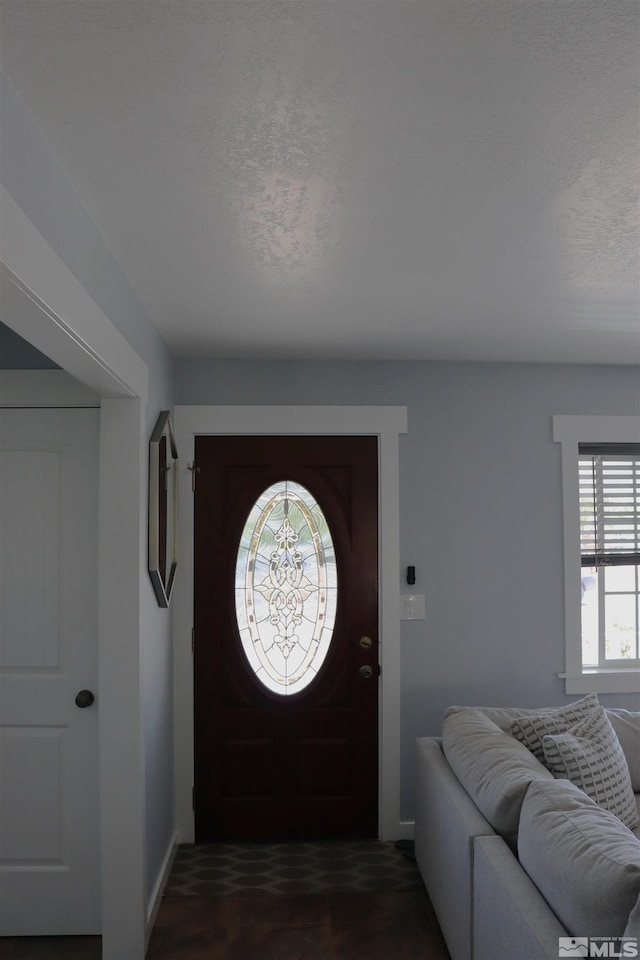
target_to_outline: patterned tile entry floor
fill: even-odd
[[[413,845],[408,841],[393,843],[371,840],[352,842],[306,843],[180,845],[164,893],[164,897],[199,896],[223,896],[237,894],[291,894],[369,892],[385,892],[424,889],[413,855]]]

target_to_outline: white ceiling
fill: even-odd
[[[1,0],[0,55],[4,71],[38,121],[73,185],[150,315],[176,355],[187,357],[395,358],[640,363],[639,222],[640,4],[635,0],[102,0]]]

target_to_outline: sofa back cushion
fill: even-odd
[[[570,935],[620,937],[624,934],[630,914],[640,895],[640,842],[616,816],[601,808],[578,787],[566,780],[538,781],[530,783],[522,808],[518,837],[518,855],[521,864],[562,924]]]
[[[562,707],[552,706],[530,708],[514,707],[503,707],[472,705],[450,705],[445,712],[445,717],[456,713],[463,712],[472,708],[480,711],[506,732],[511,732],[511,724],[516,718],[545,716],[557,714],[567,709],[571,711],[578,710],[581,716],[599,705],[597,694],[591,693]],[[619,713],[627,713],[627,711],[615,711]]]
[[[632,788],[635,793],[640,793],[640,712],[632,712],[619,708],[607,708],[606,712],[610,722],[617,736],[625,756],[629,770]]]
[[[470,707],[465,709],[448,712],[444,719],[442,745],[447,761],[464,787],[495,831],[515,848],[521,807],[528,785],[534,779],[553,780],[552,775],[525,746],[499,727],[480,709]]]

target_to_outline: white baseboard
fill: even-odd
[[[170,841],[155,884],[152,892],[150,896],[147,908],[146,941],[147,945],[153,929],[162,898],[164,888],[168,879],[176,852],[179,840],[179,831],[176,829],[173,834]]]
[[[415,833],[415,821],[411,820],[412,821],[400,821],[399,824],[398,835],[393,839],[406,839],[413,840]]]

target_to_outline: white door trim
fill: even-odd
[[[101,397],[101,418],[98,647],[100,714],[100,775],[102,878],[102,960],[143,960],[146,945],[145,812],[144,760],[141,723],[140,605],[142,580],[146,575],[146,438],[144,408],[148,391],[148,368],[66,266],[4,188],[0,187],[0,293],[5,323]]]
[[[174,664],[176,734],[176,815],[182,842],[194,842],[192,795],[194,750],[193,737],[193,665],[191,643],[193,616],[193,498],[187,464],[194,459],[195,435],[313,435],[376,435],[379,439],[379,485],[380,659],[381,667],[379,743],[379,838],[389,840],[404,838],[408,826],[400,821],[400,696],[399,535],[399,434],[407,432],[407,407],[362,406],[177,406],[174,414],[177,446],[182,467],[179,488],[179,526],[178,567],[173,604],[175,657]]]

